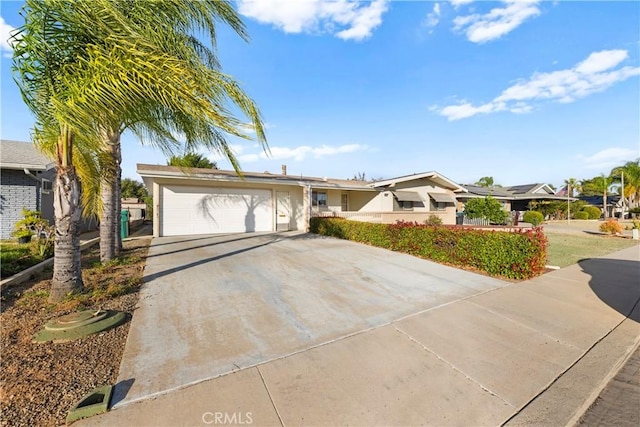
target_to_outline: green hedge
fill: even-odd
[[[601,217],[602,213],[601,209],[597,207],[590,205],[583,207],[582,211],[587,213],[588,214],[588,218],[586,219],[598,219]]]
[[[341,218],[325,218],[313,217],[310,223],[310,231],[317,234],[355,241],[417,256],[442,263],[473,268],[495,276],[513,279],[527,279],[541,274],[545,269],[547,240],[540,228],[535,228],[531,230],[514,232],[483,230],[451,226],[436,227],[414,223],[399,222],[395,224],[376,224],[346,220]]]
[[[573,218],[579,220],[585,220],[589,219],[589,213],[584,211],[581,211],[574,213]]]

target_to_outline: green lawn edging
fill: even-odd
[[[322,235],[346,239],[416,256],[438,262],[476,269],[493,276],[519,280],[526,279],[542,274],[545,269],[547,240],[540,227],[525,230],[503,231],[481,230],[454,226],[430,226],[416,223],[400,222],[393,224],[379,224],[351,221],[340,218],[313,217],[310,222],[310,232]]]

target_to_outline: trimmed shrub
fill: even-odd
[[[479,218],[484,218],[493,224],[506,224],[509,214],[509,213],[503,210],[501,203],[489,195],[482,199],[481,198],[469,200],[465,205],[464,212],[466,216],[472,219]]]
[[[588,213],[588,219],[599,219],[602,214],[602,211],[597,207],[590,205],[583,207],[582,211]]]
[[[622,225],[616,220],[614,219],[609,219],[609,220],[601,224],[599,228],[601,232],[613,234],[621,233],[623,229]]]
[[[545,269],[547,240],[540,228],[514,232],[483,230],[452,226],[434,227],[415,223],[399,222],[395,224],[376,224],[346,220],[341,218],[327,218],[313,217],[310,222],[310,232],[350,240],[404,253],[447,264],[468,267],[496,276],[513,279],[526,279],[541,274]]]
[[[544,221],[544,217],[542,213],[537,211],[526,211],[523,215],[522,221],[527,223],[531,223],[533,226],[537,226],[543,222]]]
[[[589,218],[589,213],[584,211],[581,211],[574,213],[573,218],[579,220],[588,220]]]
[[[438,216],[433,214],[429,216],[427,220],[425,220],[425,224],[431,226],[441,226],[442,224],[442,219]]]

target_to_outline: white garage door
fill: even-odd
[[[263,231],[273,231],[271,190],[250,189],[214,188],[179,186],[163,186],[161,208],[161,236]]]

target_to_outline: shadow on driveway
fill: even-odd
[[[276,237],[269,241],[237,250],[211,257],[198,260],[188,264],[183,265],[144,276],[144,282],[147,283],[168,275],[214,261],[233,256],[272,244],[281,240],[280,238]],[[244,240],[248,238],[236,239],[220,243],[225,243],[240,240]],[[210,246],[212,246],[219,243],[213,243],[209,245],[203,245],[195,248]],[[165,255],[169,253],[179,252],[184,251],[180,250],[156,255]],[[190,250],[194,247],[183,250]]]
[[[634,310],[640,300],[640,261],[621,260],[601,258],[594,258],[592,259],[583,259],[578,262],[583,271],[591,276],[589,283],[590,287],[597,296],[606,304],[621,314],[635,321],[640,323],[640,310]]]

